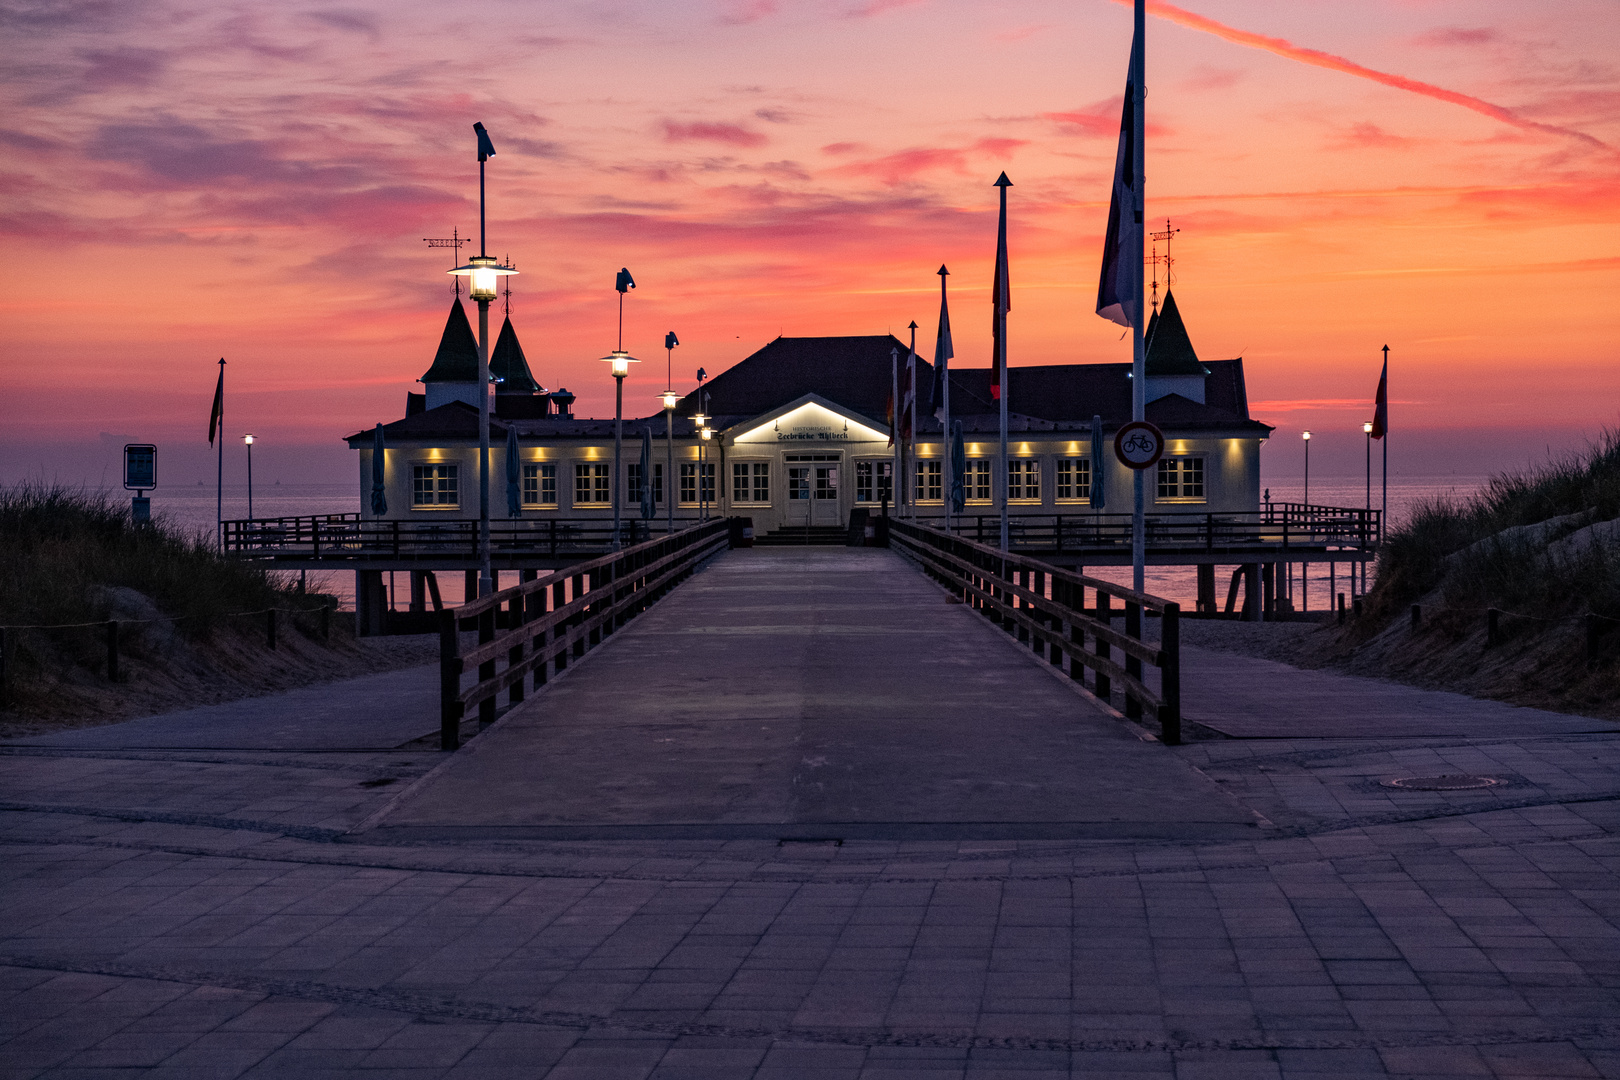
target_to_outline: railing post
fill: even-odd
[[[1127,601],[1125,612],[1126,635],[1140,642],[1142,636],[1142,607],[1139,601]],[[1125,715],[1129,718],[1136,719],[1142,716],[1143,703],[1138,696],[1127,689],[1125,706]],[[1128,674],[1140,682],[1143,674],[1141,657],[1126,654],[1125,659],[1125,667]]]
[[[320,521],[315,519],[312,523],[311,533],[312,559],[318,559],[320,555]]]
[[[480,645],[495,641],[497,606],[491,606],[477,615],[478,639]],[[497,703],[493,692],[478,702],[480,730],[494,723]],[[496,675],[496,661],[492,658],[480,664],[477,673],[477,677],[480,683]]]
[[[459,748],[459,731],[464,709],[460,696],[460,682],[462,663],[459,651],[458,617],[454,609],[446,609],[439,613],[441,648],[441,673],[440,686],[441,708],[441,751],[454,751]]]
[[[508,652],[508,662],[509,668],[518,666],[523,662],[526,651],[526,639],[522,634],[522,627],[526,620],[526,608],[524,595],[520,589],[509,601],[508,628],[516,642]],[[524,700],[525,679],[519,678],[512,682],[509,688],[509,705],[516,706]]]
[[[1084,633],[1079,622],[1070,621],[1069,638],[1072,646],[1069,650],[1069,678],[1083,683],[1084,664],[1080,656],[1084,649]],[[1085,586],[1079,582],[1069,586],[1068,605],[1083,618],[1084,612]]]
[[[1095,607],[1097,620],[1105,627],[1111,628],[1111,596],[1106,590],[1098,588]],[[1107,703],[1111,697],[1111,678],[1099,671],[1095,675],[1095,695]],[[1096,640],[1094,652],[1096,656],[1104,660],[1111,660],[1111,648],[1105,637],[1099,635]]]
[[[566,668],[568,661],[568,649],[559,645],[566,640],[568,625],[571,620],[564,618],[558,618],[553,622],[551,647],[553,651],[554,669],[559,674]],[[552,611],[558,611],[567,604],[567,579],[559,579],[552,585]]]
[[[1161,741],[1168,745],[1179,745],[1181,741],[1181,703],[1179,625],[1180,608],[1178,603],[1166,603],[1162,612],[1161,639],[1161,695],[1163,703],[1160,708]]]

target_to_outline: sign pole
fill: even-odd
[[[1133,110],[1133,156],[1135,219],[1137,226],[1132,235],[1134,250],[1125,256],[1133,260],[1134,297],[1132,385],[1132,421],[1138,423],[1145,422],[1145,358],[1143,328],[1144,291],[1141,269],[1144,259],[1144,237],[1145,149],[1144,145],[1145,73],[1145,0],[1134,0],[1135,59],[1138,65],[1131,78],[1135,100]],[[1137,469],[1133,477],[1132,562],[1133,568],[1133,588],[1140,593],[1145,587],[1145,470]]]

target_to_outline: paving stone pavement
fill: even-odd
[[[1612,734],[1504,736],[1481,738],[1201,740],[1176,749],[1132,740],[1142,753],[1169,757],[1263,821],[1241,838],[847,839],[841,844],[746,835],[688,838],[400,840],[361,826],[439,763],[433,753],[155,752],[0,748],[0,1077],[349,1076],[921,1080],[934,1077],[1616,1077],[1620,1069],[1620,742]],[[1491,789],[1432,793],[1383,787],[1390,778],[1459,771],[1503,780]],[[813,586],[818,555],[789,566]],[[1076,712],[1078,730],[1117,721]],[[552,687],[590,677],[591,661]]]

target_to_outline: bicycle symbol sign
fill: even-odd
[[[1162,456],[1165,442],[1163,434],[1155,425],[1141,420],[1123,424],[1117,433],[1114,442],[1116,456],[1126,467],[1137,470],[1143,470],[1154,466]]]

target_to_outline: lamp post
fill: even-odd
[[[1363,428],[1366,444],[1366,503],[1365,508],[1370,512],[1370,465],[1371,461],[1370,450],[1371,435],[1373,428],[1372,422],[1368,421],[1363,423]]]
[[[702,479],[702,465],[704,460],[703,431],[707,429],[707,417],[701,409],[701,392],[699,396],[700,409],[689,418],[694,424],[694,430],[700,440],[698,445],[699,457],[697,468],[695,493],[700,507],[700,522],[704,518],[704,509]]]
[[[1302,439],[1304,443],[1304,504],[1309,507],[1309,450],[1312,433],[1305,429],[1302,433]]]
[[[641,362],[621,349],[617,349],[601,359],[611,364],[611,372],[616,382],[615,435],[612,490],[614,522],[612,543],[615,550],[621,546],[622,484],[622,418],[623,382],[628,373],[630,363]],[[649,477],[643,477],[643,483],[651,482]]]
[[[251,460],[251,452],[254,441],[254,434],[248,433],[244,435],[244,440],[247,450],[248,507],[248,518],[253,519],[252,471]]]
[[[489,483],[490,439],[489,427],[490,391],[488,316],[490,302],[497,297],[499,278],[518,273],[487,254],[484,185],[485,161],[496,152],[481,122],[473,126],[477,135],[480,179],[480,255],[469,257],[467,264],[450,270],[450,274],[469,278],[469,295],[478,303],[479,413],[480,464],[479,473],[479,528],[478,541],[480,572],[478,591],[481,597],[495,591],[490,547]]]
[[[672,488],[675,483],[675,471],[673,449],[673,412],[678,402],[678,396],[673,390],[666,390],[662,395],[662,404],[666,414],[667,436],[667,452],[666,481]],[[674,506],[674,491],[665,491],[667,522],[667,533],[672,534],[674,530],[673,526]]]
[[[700,460],[698,474],[698,478],[700,505],[700,520],[706,522],[708,509],[707,502],[706,469],[706,446],[713,436],[713,429],[706,423],[700,428]]]

